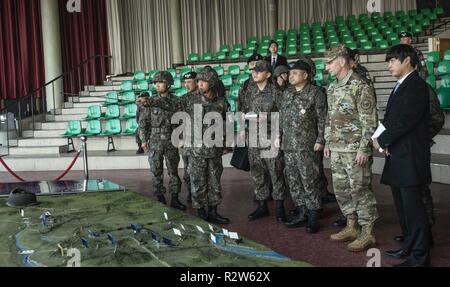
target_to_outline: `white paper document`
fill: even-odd
[[[386,130],[385,126],[380,122],[379,121],[379,125],[377,129],[374,134],[373,133],[372,140],[373,140],[380,137]]]

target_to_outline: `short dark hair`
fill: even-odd
[[[277,42],[273,40],[271,41],[269,46],[272,46],[270,45],[275,44],[277,47],[278,49],[279,45],[278,42]]]
[[[414,69],[420,62],[417,53],[412,46],[405,44],[400,44],[395,46],[394,46],[389,49],[386,56],[386,62],[388,62],[392,59],[398,59],[402,64],[406,58],[410,57],[411,61],[411,65]]]

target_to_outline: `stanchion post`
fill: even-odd
[[[83,157],[84,169],[85,178],[83,186],[83,191],[86,192],[87,190],[88,185],[87,183],[89,179],[88,161],[87,148],[87,137],[83,137],[85,136],[81,137],[83,153]]]

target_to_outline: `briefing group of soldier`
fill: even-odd
[[[320,228],[319,221],[323,204],[337,200],[342,216],[332,224],[346,228],[330,237],[332,241],[349,243],[346,248],[351,251],[363,251],[375,245],[374,223],[379,218],[372,186],[373,143],[371,138],[378,126],[377,103],[374,86],[367,70],[359,62],[358,52],[340,45],[325,53],[327,71],[336,79],[326,90],[314,84],[315,68],[314,62],[305,56],[289,67],[286,58],[278,54],[278,43],[272,42],[270,48],[271,55],[266,58],[256,54],[247,61],[252,74],[251,78],[241,86],[237,103],[238,111],[245,113],[280,113],[280,137],[278,141],[280,147],[275,155],[268,157],[262,156],[267,147],[248,147],[248,155],[257,208],[248,216],[249,220],[256,220],[269,215],[268,200],[272,198],[275,202],[275,213],[277,221],[284,223],[287,227],[304,227],[307,233],[317,233]],[[148,151],[150,168],[153,175],[153,191],[159,201],[165,204],[163,180],[163,163],[165,159],[170,180],[171,206],[184,211],[187,207],[179,201],[181,182],[177,170],[180,159],[178,147],[171,145],[171,134],[174,128],[170,118],[177,112],[182,110],[194,118],[194,105],[202,105],[203,113],[216,112],[226,118],[227,106],[226,98],[217,87],[222,86],[217,73],[208,65],[199,73],[189,72],[182,79],[189,93],[180,99],[169,92],[174,78],[167,72],[161,72],[154,77],[157,93],[154,97],[144,93],[140,106],[138,137],[142,143],[142,148]],[[188,199],[200,218],[219,224],[228,224],[229,220],[218,214],[217,209],[221,202],[221,184],[223,147],[203,146],[184,147],[180,149],[185,165],[184,179],[189,191]],[[328,191],[323,166],[323,156],[330,158],[335,198]],[[284,206],[288,193],[295,207],[287,216]],[[401,36],[406,45],[411,35],[407,33]],[[402,238],[409,235],[402,225]],[[213,125],[203,123],[203,132]],[[431,197],[429,192],[423,195],[424,202]],[[266,123],[270,127],[270,115]],[[271,139],[270,128],[267,137]]]

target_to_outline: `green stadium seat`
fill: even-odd
[[[137,107],[137,105],[135,104],[127,104],[129,105],[125,105],[124,109],[124,113],[122,114],[122,118],[128,119],[131,118],[136,117]]]
[[[276,30],[274,34],[274,38],[279,37],[284,38],[286,36],[286,32],[284,30],[280,29],[278,30]]]
[[[165,71],[169,72],[172,76],[174,79],[177,75],[177,73],[176,69],[170,68]]]
[[[245,73],[240,75],[236,78],[238,79],[236,80],[239,85],[243,84],[243,83],[249,79],[250,79],[250,74]]]
[[[126,136],[131,136],[135,135],[138,128],[138,124],[137,123],[136,118],[131,118],[127,120],[125,129],[122,133],[121,135]]]
[[[435,91],[436,87],[436,76],[434,75],[429,75],[426,80],[426,81]]]
[[[192,62],[194,63],[199,61],[199,54],[197,53],[192,53],[188,55],[188,62]]]
[[[409,16],[414,17],[418,15],[418,11],[416,10],[409,10],[408,13]]]
[[[430,75],[434,75],[435,71],[435,67],[434,63],[430,62],[426,62],[426,66],[427,70]]]
[[[431,12],[428,16],[428,19],[431,21],[433,21],[437,20],[437,14],[433,12],[432,14]]]
[[[246,74],[251,75],[252,73],[252,71],[250,70],[248,65],[246,64],[244,67],[244,74]]]
[[[240,59],[241,54],[240,51],[232,51],[231,53],[230,51],[229,58],[230,59],[234,59],[232,60]]]
[[[146,76],[144,71],[136,71],[134,74],[133,82],[134,81],[136,82],[146,80]]]
[[[326,45],[323,43],[318,43],[320,44],[315,44],[315,49],[317,53],[322,53],[326,52],[327,48],[326,50]]]
[[[288,47],[286,51],[286,55],[289,56],[295,56],[297,53],[297,47],[295,46],[293,47]]]
[[[182,81],[180,77],[174,77],[174,83],[171,87],[171,90],[176,90],[182,88]]]
[[[122,92],[133,91],[133,85],[132,81],[123,81],[121,85],[121,90]]]
[[[350,43],[347,43],[346,46],[351,49],[357,49],[357,44],[354,42]]]
[[[119,105],[109,105],[106,110],[106,112],[104,116],[101,117],[104,119],[110,119],[119,118],[120,116],[120,110]]]
[[[322,70],[318,70],[320,71],[317,71],[315,77],[314,76],[314,80],[316,83],[320,83],[321,84],[322,83],[324,79],[324,75]]]
[[[85,119],[86,120],[95,120],[101,118],[102,115],[101,106],[97,105],[93,106],[88,107],[87,115]]]
[[[145,91],[149,89],[149,82],[146,80],[142,80],[144,81],[140,81],[136,84],[136,88],[135,90],[139,92],[140,91]]]
[[[325,70],[325,62],[323,60],[319,59],[318,60],[314,60],[314,63],[316,67],[316,71],[321,71]]]
[[[387,11],[383,13],[383,17],[386,19],[387,18],[392,18],[393,17],[393,13],[391,11]]]
[[[294,28],[290,29],[289,28],[287,35],[290,36],[294,36],[296,37],[298,33],[296,29]],[[309,29],[305,30],[309,32]]]
[[[311,46],[301,46],[300,53],[301,51],[301,55],[308,55],[312,53],[312,51]]]
[[[369,41],[362,41],[360,42],[361,46],[361,49],[364,51],[371,51],[373,48],[373,46],[371,42]]]
[[[248,59],[249,58],[255,53],[255,49],[246,49],[243,54],[244,58]]]
[[[229,45],[225,44],[222,44],[220,47],[219,51],[221,52],[228,53],[230,52],[230,48]]]
[[[379,12],[374,12],[371,14],[371,18],[374,19],[382,18],[381,13]]]
[[[224,75],[220,77],[220,79],[223,83],[226,89],[227,88],[228,88],[232,86],[233,84],[233,80],[231,75]]]
[[[118,94],[117,92],[110,92],[106,94],[105,99],[104,106],[113,105],[115,105],[119,103],[119,99]]]
[[[233,51],[238,51],[240,52],[244,50],[243,44],[239,43],[235,44],[233,47]]]
[[[226,58],[226,53],[222,51],[218,52],[217,51],[215,58],[216,56],[216,60],[225,60]]]
[[[395,14],[396,17],[399,18],[406,16],[406,15],[404,11],[400,10],[401,11],[397,11]]]
[[[268,48],[264,47],[261,47],[258,51],[258,55],[259,53],[262,57],[266,57],[269,53]]]
[[[66,132],[61,136],[65,138],[70,138],[79,136],[82,132],[82,128],[81,121],[69,121],[67,127]]]
[[[380,42],[380,41],[384,40],[382,35],[378,34],[374,34],[376,35],[372,35],[372,40],[376,43]]]
[[[261,39],[261,44],[265,44],[270,45],[270,43],[272,40],[271,36],[265,35],[267,36],[263,36]]]
[[[240,66],[238,65],[230,65],[228,68],[228,74],[232,76],[236,76],[240,75]]]
[[[190,68],[183,68],[179,70],[180,73],[180,77],[182,77],[188,73],[192,71],[192,69]]]
[[[176,97],[182,97],[188,93],[188,90],[185,88],[181,88],[177,90],[174,93]]]
[[[438,70],[439,75],[450,74],[450,60],[445,60],[445,57],[443,61],[439,63]]]
[[[157,70],[150,70],[149,75],[149,80],[150,80],[152,81],[155,75],[161,71]]]
[[[119,102],[123,105],[126,105],[131,103],[135,103],[136,101],[136,94],[133,92],[126,92],[121,95],[121,102]],[[148,89],[146,90],[142,90],[141,93],[144,92],[148,91]],[[117,104],[116,102],[115,104]]]
[[[87,122],[87,126],[86,130],[79,135],[79,137],[83,137],[81,136],[87,137],[91,137],[95,136],[100,135],[102,131],[102,127],[101,122],[100,120],[92,120]]]
[[[347,22],[352,22],[357,20],[355,15],[351,15],[347,16]]]
[[[446,74],[441,77],[440,87],[446,88],[450,88],[450,75]]]
[[[255,36],[251,36],[253,37],[249,37],[247,41],[247,47],[251,46],[249,45],[256,46],[258,42],[258,38]]]
[[[202,61],[211,61],[212,59],[212,53],[208,52],[204,52],[206,53],[203,53],[202,57]]]
[[[436,7],[433,11],[435,14],[440,15],[444,14],[444,8],[439,6],[440,7]]]
[[[440,52],[438,51],[431,51],[433,52],[429,52],[427,56],[427,62],[435,64],[438,64],[440,61]]]
[[[257,49],[257,45],[255,44],[249,43],[247,46],[246,50],[253,50],[253,51]]]
[[[223,67],[221,66],[216,66],[212,68],[217,72],[217,73],[219,77],[224,75],[225,73],[225,71]]]
[[[382,40],[376,43],[376,47],[379,49],[386,49],[390,46],[389,45],[387,40]]]
[[[231,86],[229,91],[228,98],[228,99],[233,101],[237,101],[237,100],[239,96],[240,85],[235,85]]]
[[[450,50],[446,50],[444,53],[444,58],[442,59],[446,60],[450,60]]]
[[[307,23],[302,23],[300,26],[300,31],[303,32],[308,32],[309,34],[310,29],[310,25]]]
[[[425,15],[427,15],[431,13],[431,10],[428,8],[424,8],[426,9],[421,9],[420,12],[420,14]]]
[[[108,136],[119,135],[121,132],[121,123],[119,119],[111,119],[106,122],[106,126],[104,131],[99,135],[103,136]]]
[[[437,90],[437,95],[439,99],[441,109],[446,109],[446,110],[450,109],[450,88],[448,88],[442,87]]]
[[[345,23],[345,18],[342,16],[336,16],[335,21],[338,25],[340,23]]]

